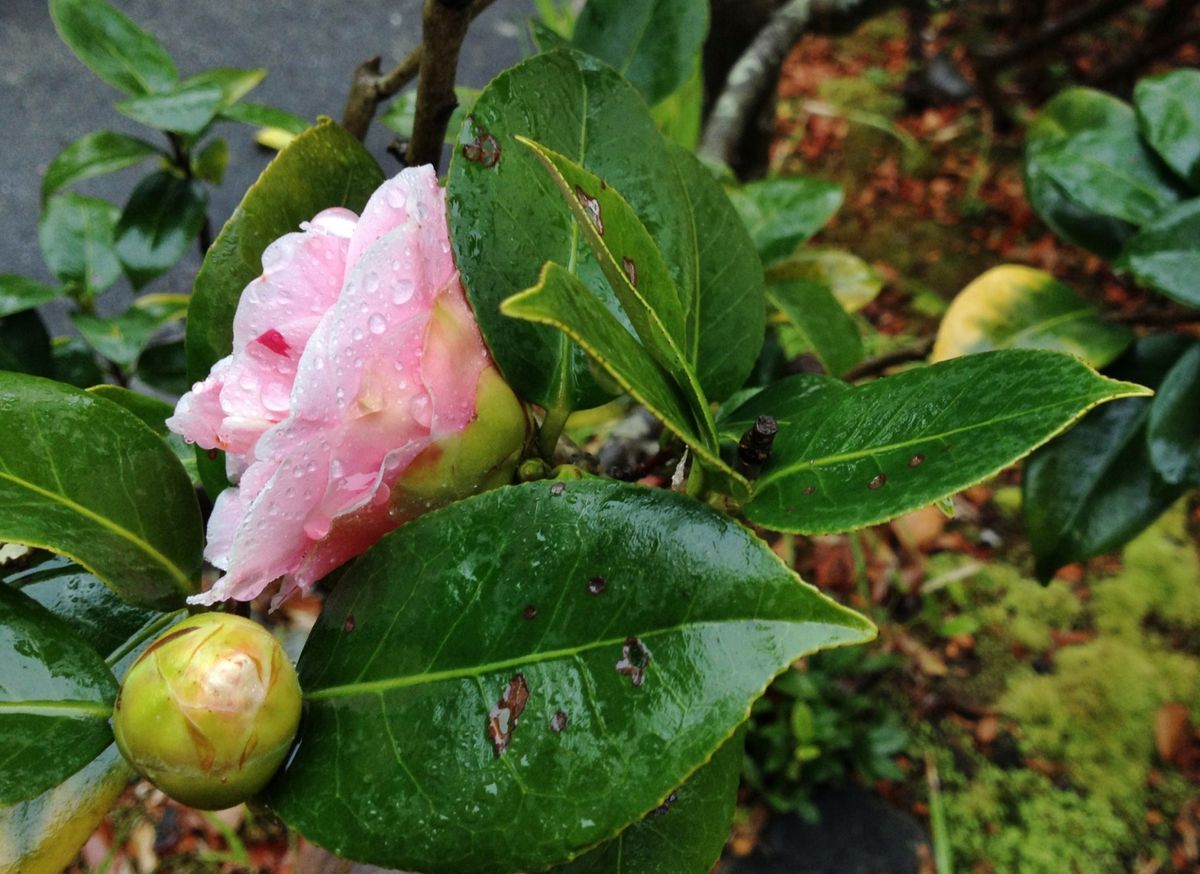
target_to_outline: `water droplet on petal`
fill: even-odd
[[[405,279],[401,279],[396,282],[393,288],[391,297],[393,304],[400,305],[405,303],[410,300],[416,287],[412,281]]]
[[[377,335],[381,334],[386,330],[387,322],[383,315],[379,313],[375,313],[370,316],[368,327],[371,333]]]

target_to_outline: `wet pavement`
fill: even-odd
[[[385,66],[398,62],[419,41],[421,0],[336,4],[326,0],[272,0],[268,2],[177,3],[158,0],[109,0],[115,6],[159,39],[185,76],[215,67],[266,67],[269,75],[247,99],[274,105],[310,119],[322,114],[339,118],[353,70],[365,57],[382,55]],[[123,96],[88,71],[56,36],[45,0],[0,0],[0,221],[0,273],[16,273],[51,282],[42,260],[36,237],[41,176],[53,156],[79,137],[104,128],[154,139],[155,134],[117,113],[110,105]],[[526,24],[533,0],[499,0],[473,24],[460,61],[459,84],[478,87],[531,51]],[[213,190],[210,211],[214,229],[219,229],[271,156],[254,144],[252,127],[222,122],[220,132],[230,143],[230,166],[223,185]],[[137,168],[77,185],[74,190],[123,204],[140,176]],[[150,284],[146,291],[188,291],[200,259],[193,251],[177,270]],[[399,166],[385,151],[392,132],[376,123],[367,142],[370,149],[388,171]],[[129,295],[125,282],[101,306],[107,312],[123,306]],[[58,333],[67,327],[60,311],[44,312]]]

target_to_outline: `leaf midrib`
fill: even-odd
[[[919,436],[911,439],[797,462],[774,470],[758,481],[756,491],[775,481],[792,475],[803,470],[829,466],[845,462],[853,461],[892,451],[909,448],[1033,415],[1060,407],[1072,407],[1084,401],[1092,405],[1104,400],[1132,396],[1141,396],[1142,392],[1131,391],[1110,395],[1091,393],[1036,407],[1024,409],[1017,412],[937,433]]]
[[[624,644],[631,636],[627,634],[576,646],[532,653],[478,665],[405,675],[379,680],[365,681],[332,686],[306,693],[303,698],[308,701],[317,701],[380,693],[398,689],[459,679],[471,678],[515,668],[575,657],[594,650]],[[826,625],[854,632],[853,626],[807,620],[788,620],[759,617],[733,617],[728,619],[690,622],[644,632],[634,635],[643,641],[692,629],[751,622]]]
[[[148,542],[122,526],[61,494],[46,489],[6,471],[0,470],[0,480],[7,480],[36,494],[60,504],[107,529],[135,546],[161,566],[187,591],[191,590],[191,581],[185,572]]]

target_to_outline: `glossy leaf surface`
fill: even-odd
[[[501,74],[483,91],[460,133],[448,177],[449,222],[456,260],[480,327],[505,376],[520,395],[544,406],[580,409],[601,404],[610,396],[592,378],[585,353],[556,330],[501,316],[498,305],[517,291],[535,286],[542,267],[549,260],[569,268],[615,315],[621,310],[568,205],[555,190],[538,156],[515,140],[520,135],[572,160],[622,193],[662,253],[678,290],[695,288],[696,243],[692,224],[684,218],[688,202],[671,156],[637,92],[608,67],[575,52],[557,51],[533,57]]]
[[[96,295],[112,286],[121,277],[121,266],[115,250],[115,232],[121,210],[104,200],[67,193],[51,198],[42,212],[38,227],[38,240],[45,262],[55,276],[62,282],[74,284],[86,295]]]
[[[1200,197],[1182,203],[1158,217],[1155,221],[1144,227],[1129,243],[1120,260],[1119,265],[1128,268],[1139,282],[1153,288],[1186,305],[1200,308]]]
[[[224,93],[218,85],[206,82],[185,83],[168,93],[159,93],[136,97],[116,103],[114,108],[131,119],[154,129],[173,132],[187,136],[195,136],[205,129],[215,116],[225,101]]]
[[[1099,214],[1076,199],[1074,193],[1055,180],[1043,158],[1043,152],[1054,147],[1079,133],[1093,130],[1128,129],[1133,122],[1130,107],[1106,93],[1084,88],[1071,88],[1061,93],[1044,106],[1029,128],[1025,156],[1025,170],[1027,195],[1038,214],[1059,236],[1111,260],[1117,257],[1134,230],[1128,223],[1108,215]]]
[[[1139,225],[1149,222],[1181,197],[1180,187],[1140,137],[1134,110],[1129,106],[1105,94],[1083,88],[1072,88],[1061,93],[1044,109],[1037,125],[1031,127],[1026,156],[1074,202],[1100,215]]]
[[[51,347],[51,354],[53,365],[53,379],[80,388],[88,388],[104,382],[104,374],[100,371],[94,351],[79,336],[62,336],[54,338]]]
[[[30,598],[15,589],[0,584],[0,734],[5,740],[4,756],[0,761],[0,806],[36,797],[93,759],[111,743],[112,736],[108,723],[118,684],[103,659],[66,624]]]
[[[1163,380],[1150,407],[1148,422],[1149,455],[1154,468],[1168,484],[1189,486],[1200,485],[1200,343],[1194,343],[1174,364]]]
[[[305,647],[299,668],[309,707],[298,750],[268,792],[266,800],[299,832],[343,857],[429,872],[504,872],[537,870],[609,838],[656,807],[732,734],[771,678],[804,651],[865,640],[874,632],[869,623],[800,582],[762,543],[736,522],[678,494],[608,481],[593,480],[504,488],[462,501],[401,527],[352,565],[341,579]]]
[[[1142,135],[1171,169],[1183,179],[1189,181],[1193,190],[1200,191],[1200,71],[1193,69],[1181,69],[1168,73],[1141,79],[1135,88],[1134,100]]]
[[[777,262],[768,269],[768,281],[777,283],[792,280],[803,280],[820,284],[829,289],[848,312],[856,312],[872,301],[883,288],[882,280],[873,268],[859,257],[843,250],[828,248],[805,248],[784,260]]]
[[[840,207],[843,201],[843,192],[839,185],[824,180],[801,177],[788,177],[756,181],[731,190],[729,194],[766,264],[786,257],[823,227]]]
[[[1153,400],[1139,397],[1119,400],[1091,412],[1071,430],[1029,457],[1023,472],[1023,514],[1040,579],[1048,581],[1061,566],[1116,550],[1156,518],[1182,494],[1183,488],[1170,485],[1158,474],[1150,460],[1145,428]],[[1113,374],[1155,388],[1189,345],[1186,339],[1175,336],[1158,336],[1140,340],[1110,369]]]
[[[161,151],[149,143],[125,134],[108,131],[95,131],[77,140],[57,155],[47,169],[42,181],[42,202],[63,188],[86,179],[121,170],[136,165],[149,158],[161,155]]]
[[[302,133],[279,153],[247,193],[210,248],[195,283],[187,327],[187,352],[189,376],[195,381],[205,378],[212,365],[231,351],[233,316],[243,288],[262,272],[261,256],[267,245],[284,234],[298,230],[300,223],[309,220],[326,207],[343,206],[359,212],[373,191],[383,182],[383,173],[361,143],[332,121],[324,121]]]
[[[968,356],[873,381],[847,392],[823,393],[777,434],[772,459],[764,468],[745,512],[752,521],[773,529],[808,534],[839,532],[878,523],[935,501],[996,473],[1060,432],[1091,407],[1113,398],[1146,394],[1142,387],[1104,378],[1073,357],[1033,350],[1011,350]]]
[[[719,857],[728,837],[736,799],[743,758],[744,736],[742,732],[725,743],[714,755],[713,759],[668,796],[668,800],[641,820],[632,824],[614,839],[567,864],[550,869],[555,874],[708,874]]]
[[[84,64],[104,81],[131,95],[158,93],[172,89],[179,79],[174,62],[154,38],[104,0],[50,0],[50,13],[60,37]]]
[[[617,382],[708,462],[718,465],[722,464],[716,452],[715,428],[710,419],[703,424],[697,423],[693,406],[675,383],[637,340],[583,285],[581,280],[559,265],[548,263],[537,286],[503,302],[503,314],[556,327],[589,353]]]
[[[33,599],[63,621],[100,656],[105,657],[119,649],[137,631],[159,614],[155,611],[126,604],[97,578],[61,556],[54,556],[28,569],[5,577],[3,583]]]
[[[855,323],[829,289],[818,283],[806,280],[794,280],[774,284],[769,288],[768,297],[783,313],[799,334],[806,348],[814,354],[828,373],[835,376],[844,373],[863,359],[864,350],[861,336]]]
[[[110,744],[103,752],[63,782],[26,801],[0,808],[0,874],[57,874],[67,869],[82,846],[99,825],[125,788],[133,774],[114,744]]]
[[[102,579],[128,603],[171,608],[197,589],[201,558],[202,528],[198,506],[188,477],[167,446],[135,417],[111,402],[61,384],[14,374],[0,374],[0,413],[8,428],[0,440],[0,540],[42,547],[68,556]]]
[[[842,393],[851,391],[851,385],[842,381],[825,375],[804,373],[786,377],[756,392],[729,410],[722,410],[717,419],[717,423],[722,441],[736,444],[742,435],[762,416],[772,416],[781,428],[789,428],[807,415],[807,411],[818,398],[827,393]]]
[[[690,151],[673,144],[669,149],[685,189],[688,206],[678,220],[692,223],[696,245],[695,289],[688,296],[691,302],[687,315],[690,357],[707,401],[722,401],[743,385],[753,367],[762,346],[765,327],[765,305],[762,264],[753,242],[724,190],[712,174]]]
[[[942,320],[931,356],[931,361],[940,361],[964,355],[993,350],[1018,348],[1043,349],[1073,354],[1097,368],[1105,366],[1117,357],[1133,339],[1132,331],[1126,327],[1105,321],[1097,309],[1046,272],[1019,265],[1005,265],[989,270],[972,282],[956,296]]]
[[[311,124],[293,113],[270,106],[242,101],[223,108],[219,114],[221,118],[253,126],[278,128],[291,134],[298,135],[304,132]]]
[[[159,171],[144,178],[133,191],[115,230],[116,252],[133,286],[137,289],[171,269],[195,241],[205,221],[208,198],[206,188],[199,181],[184,179],[166,171]]]
[[[577,20],[571,42],[577,48],[597,57],[618,71],[635,86],[649,104],[658,103],[683,85],[692,73],[694,63],[708,32],[708,5],[690,0],[647,0],[631,5],[623,0],[588,0]]]
[[[201,483],[198,465],[198,453],[195,447],[185,442],[181,436],[167,429],[164,421],[174,413],[174,408],[165,402],[149,396],[114,385],[98,385],[88,390],[93,393],[123,407],[145,424],[163,440],[180,461],[193,485],[198,487]]]

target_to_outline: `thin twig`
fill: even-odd
[[[928,338],[915,347],[897,350],[865,361],[845,373],[842,378],[849,383],[865,378],[881,375],[891,368],[901,364],[920,361],[924,361],[929,355],[933,348],[934,338]]]
[[[382,72],[382,59],[378,56],[367,59],[356,68],[343,113],[343,126],[358,139],[363,140],[380,104],[394,96],[418,76],[421,69],[425,35],[422,43],[417,46],[399,63],[386,73]],[[490,6],[495,0],[460,0],[449,5],[459,6],[469,3],[468,23]]]
[[[448,122],[457,104],[455,84],[459,54],[471,20],[469,0],[425,0],[423,15],[423,43],[412,135],[408,143],[407,163],[411,166],[430,164],[437,166],[440,160]]]

